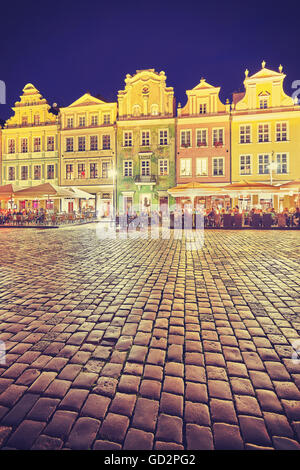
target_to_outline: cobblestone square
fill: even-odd
[[[300,359],[300,312],[299,231],[239,230],[206,230],[203,249],[190,250],[184,240],[175,239],[173,231],[169,239],[132,238],[101,239],[97,237],[95,224],[47,230],[29,229],[2,229],[0,233],[0,337],[7,356],[0,363],[0,445],[2,449],[37,449],[157,450],[270,449],[300,449]]]

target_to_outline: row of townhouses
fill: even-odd
[[[86,192],[90,197],[53,201],[58,210],[70,211],[88,206],[107,216],[114,206],[119,212],[130,211],[133,207],[159,209],[165,204],[171,205],[192,198],[193,202],[204,202],[208,207],[216,202],[221,206],[229,203],[228,196],[215,196],[214,187],[242,181],[277,185],[300,179],[300,107],[296,100],[284,93],[283,84],[285,76],[280,65],[277,71],[269,70],[263,61],[260,71],[252,75],[245,71],[244,92],[233,94],[232,102],[223,103],[219,98],[220,88],[210,85],[203,79],[192,89],[186,91],[187,101],[185,105],[175,104],[174,89],[166,85],[166,74],[153,69],[139,70],[133,75],[126,74],[124,90],[119,91],[116,102],[106,102],[87,93],[67,107],[50,106],[34,85],[27,83],[20,98],[15,104],[12,117],[8,119],[1,130],[1,186],[11,184],[20,189],[45,183]],[[294,196],[286,194],[282,203],[287,208],[295,204]],[[258,194],[250,197],[253,204],[265,203]],[[19,201],[22,208],[34,207],[34,201]],[[205,197],[201,188],[206,188]]]

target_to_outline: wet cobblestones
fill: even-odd
[[[150,240],[146,233],[143,239],[97,239],[94,225],[47,231],[3,229],[0,234],[0,339],[6,346],[6,364],[0,364],[0,445],[2,449],[176,449],[300,449],[300,360],[295,359],[295,342],[300,339],[300,279],[299,232],[273,231],[206,231],[204,249],[189,251],[184,241],[175,239],[171,231],[171,239]]]

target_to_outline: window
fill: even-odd
[[[28,117],[26,116],[22,116],[22,126],[26,126],[28,123]]]
[[[133,116],[140,116],[141,112],[140,106],[138,105],[134,105],[132,109],[132,112]]]
[[[223,176],[224,174],[224,162],[223,158],[213,158],[213,176]]]
[[[40,116],[38,115],[34,115],[34,125],[39,125],[40,123]]]
[[[168,145],[168,130],[160,130],[159,133],[159,145]]]
[[[110,176],[110,172],[111,166],[110,162],[102,162],[102,178],[108,178]]]
[[[69,117],[68,119],[67,117],[67,128],[73,128],[74,122],[73,117]]]
[[[9,167],[8,170],[8,180],[10,181],[14,181],[15,179],[15,167]]]
[[[28,151],[28,139],[26,138],[22,138],[21,141],[21,153],[27,153]]]
[[[199,111],[200,114],[206,114],[207,112],[207,105],[205,104],[200,104]]]
[[[251,141],[251,126],[249,125],[242,125],[244,126],[240,126],[240,143],[250,143]]]
[[[111,122],[111,115],[109,114],[104,114],[103,117],[103,124],[110,124]]]
[[[150,131],[142,131],[141,134],[141,146],[149,146],[150,144]]]
[[[80,179],[84,179],[85,177],[85,164],[78,164],[78,178]]]
[[[85,137],[78,137],[78,151],[85,151]]]
[[[213,130],[213,145],[217,147],[218,146],[222,146],[224,143],[224,129],[220,128],[216,128],[214,129]]]
[[[15,153],[15,140],[13,139],[9,139],[8,142],[8,153],[11,154]]]
[[[264,109],[268,108],[268,98],[260,98],[259,103],[259,107],[260,109]]]
[[[132,131],[128,131],[123,133],[123,146],[126,147],[132,147]]]
[[[85,127],[86,123],[85,125],[86,121],[85,116],[79,116],[79,127]]]
[[[190,147],[191,145],[191,131],[189,130],[182,130],[181,133],[181,147]]]
[[[69,137],[71,138],[66,138],[66,152],[73,152],[73,137]]]
[[[28,166],[21,166],[21,180],[28,180]]]
[[[54,136],[49,136],[51,137],[47,137],[47,151],[54,151]]]
[[[125,160],[123,163],[123,176],[126,177],[132,177],[133,175],[133,161],[131,160]]]
[[[159,106],[157,104],[153,104],[152,106],[151,104],[151,115],[158,115],[159,113]]]
[[[91,125],[93,126],[97,126],[98,124],[98,115],[92,115],[91,118]]]
[[[258,129],[258,142],[269,142],[269,125],[267,124],[259,124]]]
[[[191,176],[192,174],[192,162],[191,158],[185,158],[187,159],[181,158],[180,161],[180,176]]]
[[[103,135],[102,138],[102,148],[105,149],[110,149],[110,135]]]
[[[208,174],[208,170],[207,166],[208,166],[207,162],[207,158],[197,158],[196,161],[196,176],[207,176]]]
[[[196,132],[196,143],[197,147],[203,146],[207,146],[207,129],[197,129]]]
[[[48,165],[47,166],[47,177],[48,181],[50,179],[54,179],[54,165],[52,164]]]
[[[268,154],[263,154],[265,155],[259,155],[258,158],[259,162],[258,173],[261,174],[269,174],[269,169],[270,159]]]
[[[40,180],[41,178],[41,166],[39,165],[35,165],[34,168],[34,180]]]
[[[38,136],[37,138],[34,138],[34,152],[40,152],[41,150],[41,140]]]
[[[90,178],[93,179],[97,178],[98,176],[98,171],[97,164],[95,163],[90,163]]]
[[[241,155],[240,158],[240,175],[249,175],[252,173],[251,168],[251,156],[249,155]]]
[[[285,122],[281,123],[276,123],[276,141],[287,141],[287,123],[283,123]]]
[[[98,150],[98,137],[96,136],[90,136],[90,150],[93,151]]]
[[[161,176],[165,176],[169,174],[169,163],[168,159],[160,159],[159,162],[159,175]]]
[[[142,160],[141,163],[141,176],[150,176],[150,160]]]
[[[279,174],[287,174],[288,172],[288,158],[286,153],[276,154],[277,172]]]
[[[73,179],[73,164],[67,164],[66,167],[66,179],[69,180]]]

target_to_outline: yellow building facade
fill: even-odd
[[[100,216],[109,215],[114,204],[114,175],[116,163],[116,141],[115,137],[116,129],[117,103],[107,103],[87,93],[67,107],[60,108],[60,121],[61,125],[60,136],[61,157],[60,162],[60,185],[67,188],[71,186],[91,194],[91,199],[78,198],[80,207],[77,207],[77,201],[67,200],[68,207],[62,207],[67,211],[82,209],[86,207],[97,210]]]
[[[1,184],[4,185],[12,183],[18,189],[22,189],[44,183],[50,183],[58,186],[59,180],[58,176],[59,170],[59,148],[58,129],[59,125],[57,113],[53,113],[50,106],[34,85],[28,84],[23,88],[23,93],[13,107],[14,115],[7,120],[2,131],[2,141],[1,145],[2,151],[1,180]],[[19,201],[20,208],[35,208],[39,206],[36,201]]]
[[[300,171],[300,108],[294,99],[285,93],[283,87],[283,81],[286,76],[282,71],[282,66],[279,66],[279,72],[267,69],[263,60],[261,70],[250,76],[248,70],[245,71],[245,78],[244,82],[245,92],[234,94],[231,113],[231,170],[233,183],[243,180],[250,182],[257,182],[278,185],[299,179]],[[278,209],[294,206],[295,196],[291,194],[268,196],[259,194],[252,196],[251,205],[255,204],[264,208],[273,205]]]

